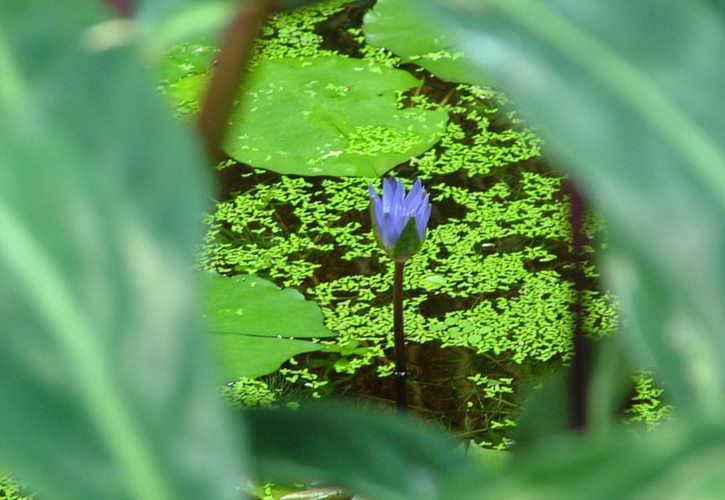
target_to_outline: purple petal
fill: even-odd
[[[383,180],[382,197],[383,204],[383,208],[385,212],[390,212],[397,185],[394,177]]]
[[[406,208],[410,213],[414,213],[418,208],[423,201],[423,199],[426,195],[424,190],[423,190],[421,182],[419,178],[414,184],[411,190],[406,197]]]
[[[391,208],[398,218],[404,215],[404,208],[405,188],[402,182],[403,181],[399,181],[396,188],[394,192],[394,197],[392,201],[392,206]]]
[[[384,248],[389,251],[395,246],[410,218],[415,216],[416,228],[422,243],[424,237],[431,210],[431,206],[429,202],[429,196],[426,192],[420,179],[415,181],[410,191],[406,192],[405,186],[403,182],[392,176],[382,180],[382,190],[380,196],[373,186],[369,184],[369,193],[372,205],[372,211],[377,235]]]
[[[383,213],[378,226],[383,246],[386,250],[392,249],[400,235],[400,233],[396,233],[396,227],[393,220],[393,216],[389,213]]]
[[[426,197],[426,203],[423,208],[422,213],[416,217],[416,228],[421,242],[424,240],[427,226],[431,214],[432,206],[430,203],[427,203],[427,195]]]

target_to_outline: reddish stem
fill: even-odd
[[[231,112],[247,67],[260,25],[274,9],[274,3],[267,0],[244,2],[224,34],[214,73],[197,120],[197,126],[209,158],[216,162],[222,159],[221,147]]]
[[[403,287],[404,263],[399,262],[395,262],[395,268],[393,294],[394,318],[394,342],[395,370],[394,375],[396,383],[396,402],[399,409],[407,409],[407,358],[404,334],[403,303]]]

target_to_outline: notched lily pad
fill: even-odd
[[[205,319],[214,336],[214,344],[225,376],[229,381],[242,377],[257,377],[276,371],[283,362],[297,354],[321,350],[324,346],[313,342],[299,340],[295,338],[320,338],[334,335],[323,324],[323,316],[318,306],[313,302],[307,301],[297,290],[277,288],[273,283],[257,277],[248,275],[228,277],[209,272],[205,277]]]
[[[398,94],[421,83],[406,71],[383,67],[363,60],[340,56],[325,56],[305,59],[285,58],[262,61],[250,75],[239,107],[233,114],[225,145],[226,152],[239,161],[281,173],[314,176],[322,175],[375,177],[416,155],[423,153],[439,140],[449,117],[445,111],[416,108],[399,109]]]
[[[480,74],[470,67],[463,49],[462,42],[455,33],[444,31],[436,21],[423,18],[419,15],[413,2],[402,0],[378,0],[374,8],[364,16],[363,30],[367,43],[374,46],[386,48],[400,57],[405,62],[411,62],[426,69],[436,76],[444,80],[467,83],[479,83]]]

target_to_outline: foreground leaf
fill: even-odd
[[[68,2],[7,0],[0,3],[0,189],[0,297],[0,402],[0,464],[26,481],[44,497],[58,499],[99,498],[175,499],[194,498],[236,498],[235,486],[242,471],[239,436],[229,427],[213,387],[218,382],[196,308],[193,276],[189,271],[201,231],[196,222],[206,203],[208,180],[202,173],[204,165],[188,133],[174,124],[138,57],[130,47],[107,50],[101,43],[109,33],[99,2],[78,0]]]
[[[544,440],[532,449],[517,451],[505,474],[480,473],[477,477],[469,475],[451,484],[442,497],[465,500],[509,498],[539,500],[570,498],[585,498],[594,500],[620,498],[644,499],[653,498],[719,498],[725,489],[725,481],[720,466],[725,458],[725,430],[722,425],[693,419],[664,425],[643,437],[621,429],[617,433],[596,437],[575,437]]]
[[[270,479],[281,482],[305,482],[320,481],[331,486],[343,486],[360,495],[372,498],[421,500],[443,498],[440,494],[443,483],[457,474],[474,473],[478,471],[464,457],[462,451],[454,449],[457,443],[419,421],[391,413],[376,412],[350,403],[346,405],[330,402],[323,404],[309,404],[298,410],[253,410],[245,413],[252,429],[256,477],[262,480]]]
[[[493,78],[541,128],[551,154],[571,171],[606,217],[609,230],[608,274],[629,318],[626,340],[633,355],[656,361],[656,370],[666,382],[674,402],[685,405],[694,404],[703,411],[718,415],[724,406],[725,366],[725,308],[721,307],[725,291],[725,153],[725,122],[714,110],[723,108],[725,97],[725,37],[721,18],[710,4],[702,2],[621,2],[611,3],[521,0],[450,2],[446,0],[426,0],[438,6],[448,24],[461,35],[473,62],[481,68],[481,81]]]

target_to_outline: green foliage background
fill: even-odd
[[[507,99],[490,88],[467,85],[430,86],[423,83],[410,96],[411,105],[446,111],[451,118],[439,144],[398,168],[396,173],[411,181],[419,176],[430,193],[435,210],[423,249],[406,265],[406,339],[426,347],[414,369],[425,373],[418,380],[424,391],[441,384],[425,407],[442,416],[445,422],[484,445],[504,448],[510,443],[518,389],[531,382],[533,375],[550,371],[571,356],[572,306],[574,298],[570,281],[568,199],[561,191],[562,175],[554,173],[541,161],[541,141],[508,106]],[[370,365],[382,378],[392,375],[393,364],[386,354],[392,346],[392,264],[373,239],[368,213],[367,183],[379,184],[378,178],[307,178],[278,176],[227,165],[244,178],[238,195],[220,204],[208,222],[210,228],[200,257],[201,265],[223,273],[250,273],[270,278],[283,287],[297,287],[323,307],[327,328],[339,335],[331,344],[336,354],[311,362],[328,370],[313,370],[308,366],[286,366],[282,372],[288,382],[313,385],[316,398],[332,391],[343,392],[350,388],[349,378]],[[345,20],[344,1],[335,0],[276,17],[273,23],[275,37],[261,41],[257,57],[314,57],[325,53],[324,23],[335,24],[335,14]],[[609,297],[593,286],[587,293],[588,332],[595,337],[613,333],[617,322]],[[391,53],[367,46],[358,26],[348,20],[348,43],[340,49],[390,67],[401,62]],[[601,221],[592,216],[587,227],[593,237],[603,232]],[[594,280],[599,274],[591,263],[587,274]]]
[[[179,15],[204,10],[201,2],[142,0],[132,23],[117,20],[92,1],[7,0],[0,4],[0,255],[0,367],[0,401],[0,465],[52,498],[234,498],[241,478],[250,473],[300,481],[322,478],[382,498],[614,498],[645,497],[717,498],[725,488],[721,467],[725,452],[723,388],[725,253],[725,153],[722,149],[723,123],[716,112],[725,100],[723,2],[582,2],[519,0],[476,2],[422,1],[416,5],[458,35],[483,83],[494,78],[538,126],[552,155],[573,173],[606,217],[609,231],[605,273],[617,292],[625,318],[620,348],[606,350],[590,387],[598,417],[584,435],[532,432],[503,466],[465,460],[443,436],[396,418],[345,408],[302,408],[295,412],[228,414],[212,394],[218,380],[196,306],[196,283],[189,270],[201,229],[196,222],[208,197],[205,165],[189,131],[171,120],[147,68],[163,34],[179,30]],[[675,404],[676,418],[642,437],[617,424],[623,351],[638,362],[647,361]],[[457,291],[449,283],[464,283],[451,268],[411,283],[413,298]],[[467,229],[482,216],[453,192],[436,191],[440,203],[458,209]],[[514,269],[531,257],[515,245],[497,257],[483,253],[483,262],[508,257],[496,270]],[[553,272],[562,275],[553,259],[545,268],[512,275],[532,289]],[[522,222],[515,234],[551,238],[558,230]],[[500,199],[506,209],[526,210],[526,192],[512,192]],[[556,181],[535,171],[533,193],[555,192]],[[549,412],[537,412],[531,401],[528,428],[546,430]],[[438,235],[440,244],[464,251],[465,232]],[[499,279],[494,290],[474,289],[459,299],[511,290],[509,282]],[[291,46],[314,51],[314,35],[301,33]],[[479,351],[473,327],[456,340]],[[303,264],[283,280],[311,280]],[[351,290],[338,287],[327,295],[330,306]],[[422,172],[443,153],[436,149],[435,156],[409,167]],[[364,245],[358,228],[337,230]],[[429,264],[443,266],[446,256],[427,255]],[[384,264],[373,264],[368,275],[385,274]],[[495,215],[500,200],[482,198]],[[514,297],[503,294],[504,304],[515,313]],[[453,94],[432,101],[459,104]],[[275,237],[294,242],[282,229]],[[641,390],[658,398],[647,382]],[[566,357],[562,344],[554,356]],[[532,259],[548,257],[537,249]],[[273,23],[266,32],[285,28]]]

